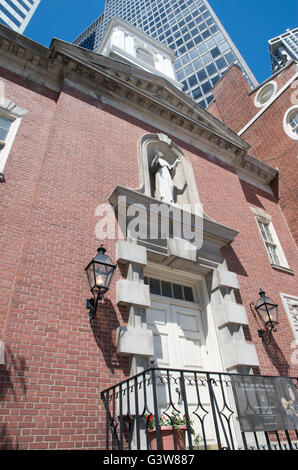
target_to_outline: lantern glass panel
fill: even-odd
[[[109,288],[110,283],[113,271],[114,271],[114,267],[108,266],[109,265],[95,263],[95,274],[96,286]]]
[[[276,324],[278,323],[277,318],[277,305],[268,297],[264,295],[262,295],[256,304],[256,309],[259,314],[265,325],[269,323],[272,324]]]
[[[93,288],[95,284],[94,269],[94,262],[92,261],[86,269],[85,271],[87,276],[88,282],[91,290]]]

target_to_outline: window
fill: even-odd
[[[144,283],[149,286],[151,295],[152,294],[173,298],[193,302],[194,300],[193,290],[191,287],[174,283],[161,280],[149,277],[144,277]]]
[[[8,134],[11,127],[13,123],[14,119],[10,117],[3,115],[0,114],[0,149],[1,151],[4,147],[7,140]]]
[[[265,246],[271,263],[272,267],[284,269],[292,272],[290,269],[281,246],[276,233],[273,225],[271,221],[271,217],[267,214],[261,209],[250,208],[255,215],[257,223]]]
[[[268,254],[270,258],[272,264],[279,265],[281,264],[279,258],[276,244],[273,239],[268,223],[265,223],[261,221],[258,221],[258,223],[262,236],[264,242],[266,246]]]
[[[277,88],[277,83],[273,81],[271,81],[263,86],[258,92],[255,98],[254,103],[256,107],[262,107],[275,95]]]
[[[27,111],[17,106],[9,100],[4,98],[2,101],[2,107],[0,107],[0,169],[1,181],[5,181],[3,174],[5,165],[11,148],[20,123],[21,119],[27,112]]]
[[[284,117],[283,123],[284,129],[286,133],[290,138],[294,140],[298,140],[298,105],[291,107],[286,113]]]

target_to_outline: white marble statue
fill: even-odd
[[[150,166],[151,170],[155,175],[155,197],[161,201],[165,202],[174,203],[174,190],[173,179],[177,165],[181,162],[181,158],[177,158],[175,162],[171,165],[165,160],[163,152],[157,149],[155,156]]]

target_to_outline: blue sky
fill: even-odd
[[[210,4],[259,82],[263,81],[271,75],[267,40],[284,32],[288,28],[292,29],[298,26],[298,0],[209,0]],[[24,34],[28,37],[46,46],[50,45],[51,39],[55,37],[70,42],[102,13],[104,6],[104,0],[42,0]]]

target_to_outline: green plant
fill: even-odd
[[[173,412],[172,415],[162,414],[159,420],[159,427],[172,427],[176,430],[179,430],[183,426],[187,426],[186,416],[181,417],[179,412]],[[190,420],[189,423],[191,432],[193,436],[192,438],[194,446],[198,446],[201,439],[201,436],[198,434],[196,434],[193,426],[193,421]],[[145,418],[148,423],[149,430],[154,430],[156,427],[156,417],[151,414],[149,415],[145,415]]]

